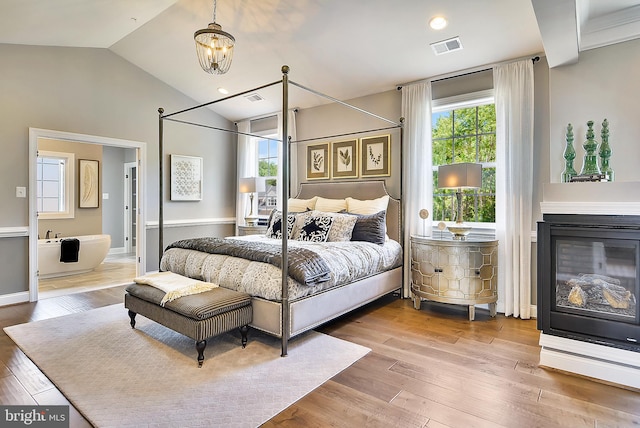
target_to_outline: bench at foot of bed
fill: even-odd
[[[240,330],[242,347],[246,347],[248,327],[252,320],[251,295],[222,288],[218,288],[198,294],[182,297],[167,303],[164,307],[159,305],[165,293],[151,286],[134,283],[128,286],[126,290],[124,305],[129,311],[131,328],[135,328],[135,315],[139,314],[194,340],[198,355],[197,359],[199,368],[203,363],[207,339],[237,328]]]

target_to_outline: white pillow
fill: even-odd
[[[288,212],[304,212],[308,210],[314,210],[318,196],[308,199],[298,199],[292,198],[288,199]]]
[[[346,198],[347,206],[347,211],[351,213],[367,215],[375,214],[381,211],[386,211],[388,205],[389,197],[390,196],[386,195],[376,199],[366,200],[360,200],[349,197]]]
[[[319,197],[317,198],[315,206],[315,210],[326,212],[339,212],[347,209],[347,203],[345,199],[330,199]]]

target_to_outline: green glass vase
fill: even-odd
[[[611,157],[612,152],[611,147],[609,143],[609,135],[608,120],[605,118],[602,124],[601,135],[601,141],[599,153],[600,159],[600,169],[602,174],[604,174],[607,181],[614,181],[614,172],[611,167],[609,162]]]
[[[573,163],[576,156],[576,152],[573,146],[574,137],[573,134],[573,126],[569,123],[567,127],[566,138],[566,144],[563,156],[565,160],[565,168],[562,174],[562,182],[570,182],[573,176],[578,175],[573,166]]]
[[[600,174],[600,169],[598,165],[598,161],[597,157],[596,152],[598,145],[594,138],[593,125],[593,121],[588,121],[587,123],[588,129],[586,135],[587,139],[583,145],[585,152],[582,169],[580,175],[596,174]]]

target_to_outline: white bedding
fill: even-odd
[[[187,249],[171,248],[164,253],[160,268],[164,271],[169,271],[200,280],[218,284],[222,287],[247,293],[270,300],[277,300],[281,299],[282,283],[280,269],[270,264],[246,260],[229,256],[212,254]],[[328,288],[341,285],[400,266],[402,262],[402,249],[398,242],[388,239],[383,246],[367,242],[334,242],[316,243],[291,240],[287,245],[304,247],[319,253],[331,267],[331,280],[318,285],[309,286],[298,283],[289,278],[289,299],[294,300]],[[282,241],[261,235],[250,235],[231,239],[255,240],[280,246]]]

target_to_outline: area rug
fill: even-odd
[[[158,427],[255,427],[268,420],[369,352],[368,348],[312,331],[292,339],[288,346],[288,356],[280,358],[280,340],[253,330],[249,330],[249,341],[245,350],[241,346],[239,331],[233,331],[208,341],[203,368],[197,368],[197,353],[192,340],[138,315],[135,330],[130,327],[127,312],[122,303],[84,312],[5,328],[6,332],[25,353],[92,424],[99,427],[153,426]]]

